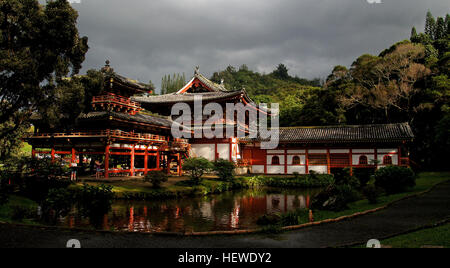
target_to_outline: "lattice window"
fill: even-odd
[[[272,165],[280,165],[280,158],[278,156],[274,156],[273,158],[272,156]]]
[[[384,156],[383,163],[383,165],[392,165],[393,163],[392,157],[388,155],[386,156]]]
[[[299,156],[294,156],[293,159],[293,165],[301,165],[301,160]]]
[[[359,165],[368,165],[368,157],[366,156],[360,156],[359,161]]]
[[[314,155],[309,155],[309,165],[327,165],[328,163],[327,159],[327,155],[325,154],[318,154]]]

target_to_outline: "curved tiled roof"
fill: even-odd
[[[171,128],[174,123],[172,120],[160,117],[143,114],[139,113],[135,115],[131,115],[126,113],[110,112],[103,111],[99,112],[91,112],[87,114],[83,114],[78,118],[81,120],[95,120],[108,119],[111,117],[118,119],[130,121],[135,122],[148,124],[165,128]]]
[[[155,104],[171,104],[185,102],[194,102],[194,96],[202,96],[202,101],[217,101],[224,100],[242,95],[244,93],[241,91],[237,91],[235,92],[219,92],[197,93],[193,93],[175,94],[177,93],[156,96],[140,97],[133,97],[132,100],[136,102],[142,103]]]
[[[342,126],[312,127],[284,128],[280,128],[280,135],[279,140],[283,143],[321,143],[325,142],[334,143],[371,142],[387,142],[410,141],[415,138],[412,130],[408,123],[402,123],[400,124],[366,125]]]

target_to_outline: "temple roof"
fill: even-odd
[[[110,62],[106,60],[106,65],[101,70],[105,77],[105,81],[114,83],[126,88],[126,89],[131,90],[135,93],[148,93],[153,91],[154,89],[153,87],[147,84],[128,78],[127,78],[116,73],[113,68],[110,67]]]
[[[415,137],[411,128],[408,123],[402,123],[400,124],[366,125],[338,126],[312,127],[280,128],[280,135],[279,139],[281,143],[363,143],[367,142],[382,143],[410,141]],[[256,139],[256,141],[261,141],[261,139]]]
[[[147,124],[166,129],[171,129],[173,124],[178,124],[171,120],[163,117],[148,115],[140,113],[135,115],[131,115],[126,113],[122,113],[105,111],[99,112],[92,112],[85,114],[80,115],[79,120],[108,120],[112,118],[134,122]]]
[[[195,71],[194,76],[183,88],[179,90],[176,94],[183,94],[191,85],[192,87],[193,82],[197,79],[202,83],[212,92],[231,92],[223,85],[225,84],[219,84],[215,83],[208,79],[199,72],[198,67]]]
[[[159,103],[164,104],[173,104],[183,102],[194,102],[195,96],[202,96],[202,101],[217,101],[224,100],[236,97],[240,97],[243,93],[242,91],[238,91],[234,92],[219,92],[197,93],[189,93],[179,94],[175,93],[163,95],[156,96],[142,97],[133,97],[132,100],[137,102],[144,103],[155,104]]]

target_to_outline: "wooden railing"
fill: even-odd
[[[133,108],[141,108],[141,105],[137,102],[132,101],[128,98],[116,95],[112,93],[108,93],[107,95],[93,97],[93,99],[92,104],[111,103],[117,104]]]
[[[94,137],[106,137],[121,138],[142,140],[151,141],[158,141],[165,142],[166,138],[163,136],[148,134],[143,134],[130,132],[126,132],[119,130],[106,130],[102,131],[95,131],[81,132],[59,133],[39,133],[35,134],[30,132],[25,138],[59,138]]]

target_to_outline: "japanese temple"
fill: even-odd
[[[242,103],[260,112],[270,114],[270,110],[263,110],[251,100],[245,90],[230,91],[222,84],[214,83],[201,74],[197,68],[192,79],[178,92],[164,95],[151,95],[154,89],[149,86],[116,74],[108,64],[102,69],[105,79],[105,86],[103,94],[92,99],[92,111],[79,117],[77,130],[71,133],[49,133],[35,124],[35,133],[26,139],[33,147],[33,156],[47,156],[53,158],[70,155],[72,161],[85,161],[85,159],[98,159],[104,163],[104,176],[139,176],[155,170],[165,170],[182,175],[182,161],[189,157],[203,157],[211,161],[223,159],[235,162],[238,166],[238,172],[247,174],[307,174],[313,171],[320,173],[332,173],[334,168],[370,168],[374,169],[390,165],[409,166],[409,154],[408,147],[415,138],[409,124],[313,127],[279,128],[280,140],[278,148],[273,150],[265,150],[261,148],[262,139],[239,138],[217,139],[198,138],[184,139],[172,138],[171,129],[175,121],[171,114],[172,106],[178,103],[185,103],[192,107],[196,96],[202,96],[203,105],[218,103],[224,107],[228,103]],[[227,120],[225,116],[219,123],[225,127],[230,126],[248,128],[248,120],[243,127],[233,121]],[[193,133],[197,126],[188,127],[178,126],[188,133]]]

